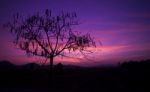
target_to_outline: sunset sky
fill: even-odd
[[[8,30],[3,28],[1,25],[11,20],[13,14],[18,12],[24,15],[29,15],[33,14],[37,12],[42,12],[46,9],[51,9],[54,13],[58,13],[62,11],[71,12],[76,12],[80,23],[80,25],[76,26],[73,30],[82,32],[83,33],[90,33],[94,38],[98,45],[99,41],[103,42],[101,47],[99,44],[96,49],[93,49],[94,53],[88,56],[88,59],[80,57],[75,56],[72,58],[55,58],[56,63],[60,61],[64,63],[69,64],[88,66],[98,65],[105,64],[114,64],[120,61],[120,62],[128,60],[135,60],[150,59],[150,0],[0,0],[0,60],[8,60],[16,64],[22,64],[30,62],[36,62],[40,63],[43,59],[36,57],[27,57],[25,53],[14,46],[12,42],[14,37],[8,32]]]

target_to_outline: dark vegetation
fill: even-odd
[[[95,92],[93,91],[100,92],[143,92],[148,91],[149,86],[150,82],[150,75],[149,77],[150,69],[150,60],[145,60],[143,61],[138,61],[140,62],[134,61],[126,62],[122,63],[115,67],[92,67],[86,68],[75,66],[64,65],[64,66],[60,64],[59,65],[55,65],[54,68],[53,75],[50,75],[49,70],[49,66],[42,66],[33,63],[19,66],[14,65],[7,61],[1,61],[0,64],[0,85],[1,89],[31,89],[42,90],[42,92],[46,92],[44,90],[46,90],[52,92]],[[34,91],[37,92],[39,91]]]

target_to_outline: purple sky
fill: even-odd
[[[56,62],[63,61],[68,64],[73,64],[89,66],[88,65],[111,64],[118,62],[118,61],[133,60],[150,59],[150,4],[150,0],[10,0],[0,0],[0,25],[7,22],[11,20],[13,14],[18,12],[24,15],[32,14],[37,12],[41,12],[46,9],[51,9],[54,13],[58,13],[62,11],[71,12],[76,12],[79,20],[81,24],[73,29],[85,33],[90,33],[94,37],[96,41],[101,41],[104,46],[98,46],[94,51],[95,53],[89,56],[87,60],[80,57],[82,59],[70,58],[63,58],[62,60],[59,58],[56,59]],[[15,48],[12,43],[13,38],[9,32],[5,29],[0,26],[0,60],[9,60],[16,64],[20,64],[28,62],[36,61],[37,62],[41,61],[41,58],[35,57],[28,58],[23,51]]]

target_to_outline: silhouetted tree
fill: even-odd
[[[62,71],[63,69],[63,64],[61,63],[59,63],[55,66],[57,71]]]
[[[46,57],[44,58],[50,59],[50,70],[54,69],[53,68],[53,61],[56,56],[64,56],[66,55],[65,52],[73,52],[78,50],[79,52],[83,53],[87,51],[86,48],[89,47],[94,46],[95,48],[95,43],[91,37],[90,34],[81,35],[80,33],[73,31],[72,30],[72,26],[77,25],[78,25],[78,21],[76,21],[77,15],[76,17],[76,13],[65,13],[63,12],[59,15],[52,15],[52,14],[51,10],[46,9],[44,14],[40,14],[38,13],[31,16],[26,17],[22,16],[19,14],[15,14],[12,21],[7,24],[7,28],[9,28],[10,32],[15,36],[14,43],[16,46],[25,51],[28,55],[39,56]]]

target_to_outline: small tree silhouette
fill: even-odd
[[[77,15],[76,17],[76,13],[65,13],[63,12],[59,15],[52,15],[51,10],[46,9],[44,14],[42,15],[38,13],[31,16],[25,17],[18,14],[14,15],[14,16],[12,21],[8,23],[6,27],[9,28],[10,32],[15,36],[14,43],[14,44],[22,50],[27,51],[25,52],[29,55],[41,56],[50,59],[50,69],[52,72],[53,68],[53,61],[55,57],[61,55],[61,56],[65,56],[65,53],[63,53],[67,51],[70,52],[78,51],[77,50],[82,53],[87,51],[86,48],[92,46],[96,47],[95,43],[89,34],[82,35],[77,32],[72,31],[72,26],[77,25],[78,25],[78,21],[76,21]]]

